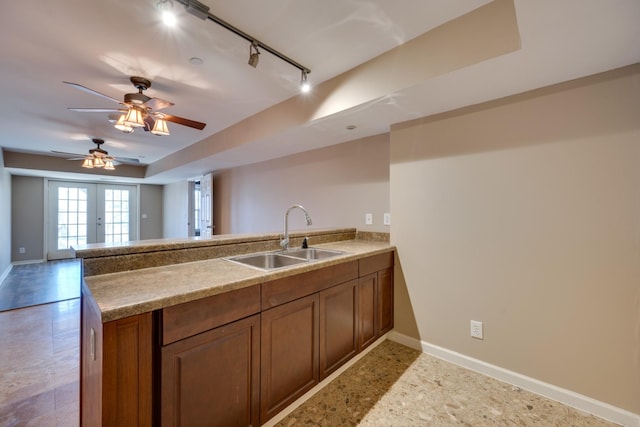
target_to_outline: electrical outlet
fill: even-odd
[[[483,338],[483,323],[479,321],[470,320],[470,329],[471,337],[474,338],[482,340]]]
[[[386,226],[390,225],[391,222],[391,218],[390,213],[384,213],[383,218],[383,225],[387,225]]]
[[[372,225],[373,223],[373,214],[371,213],[366,213],[365,216],[365,224],[368,225]]]
[[[27,251],[26,250],[24,247],[20,247],[19,249],[19,253],[22,254],[23,254]]]

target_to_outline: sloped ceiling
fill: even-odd
[[[309,78],[315,87],[309,95],[298,94],[300,71],[263,50],[257,69],[248,66],[249,43],[210,21],[198,20],[173,1],[179,24],[171,29],[161,23],[154,0],[91,2],[84,0],[62,0],[55,2],[10,2],[1,7],[0,19],[4,42],[0,44],[1,136],[5,162],[25,153],[42,157],[56,151],[83,154],[92,148],[91,137],[105,138],[105,149],[115,156],[139,159],[146,167],[141,178],[118,177],[118,170],[109,174],[122,181],[168,183],[218,169],[246,164],[389,131],[389,125],[640,62],[640,3],[636,0],[537,0],[464,1],[460,0],[347,0],[320,2],[309,0],[250,0],[204,1],[213,13],[312,70]],[[170,123],[171,136],[157,137],[146,132],[122,133],[114,129],[107,113],[69,112],[68,107],[112,108],[111,102],[61,83],[73,81],[117,99],[134,90],[128,80],[131,75],[145,76],[153,82],[146,94],[174,102],[168,113],[208,123],[203,132]],[[12,173],[59,177],[94,178],[81,173],[80,163],[60,158],[42,161],[22,158],[7,167]],[[192,57],[203,59],[200,65],[190,63]]]

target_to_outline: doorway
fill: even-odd
[[[131,185],[99,184],[55,181],[49,181],[49,201],[47,259],[51,260],[75,257],[72,248],[92,243],[119,243],[138,239],[137,206],[137,186]]]

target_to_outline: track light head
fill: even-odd
[[[248,62],[248,64],[254,68],[256,68],[258,64],[259,60],[259,57],[260,53],[258,49],[258,44],[255,40],[250,46],[250,54]]]
[[[302,69],[301,74],[300,89],[302,93],[307,93],[310,91],[311,87],[307,79],[307,71],[303,70]]]

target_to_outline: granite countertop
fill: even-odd
[[[216,235],[209,237],[195,237],[168,239],[155,239],[123,242],[119,243],[97,243],[74,247],[76,258],[89,258],[119,255],[174,250],[188,248],[197,248],[244,243],[252,243],[282,239],[282,233],[265,233],[263,234],[235,234]],[[333,228],[329,229],[318,229],[290,232],[290,238],[310,236],[311,237],[329,233],[337,234],[351,232],[355,233],[356,228]]]
[[[347,240],[316,245],[314,247],[344,251],[345,254],[324,260],[320,260],[269,271],[264,271],[225,260],[221,258],[128,271],[85,277],[84,281],[100,311],[103,323],[134,315],[139,314],[241,288],[280,278],[315,270],[325,267],[393,250],[394,246],[384,242],[357,240]]]

